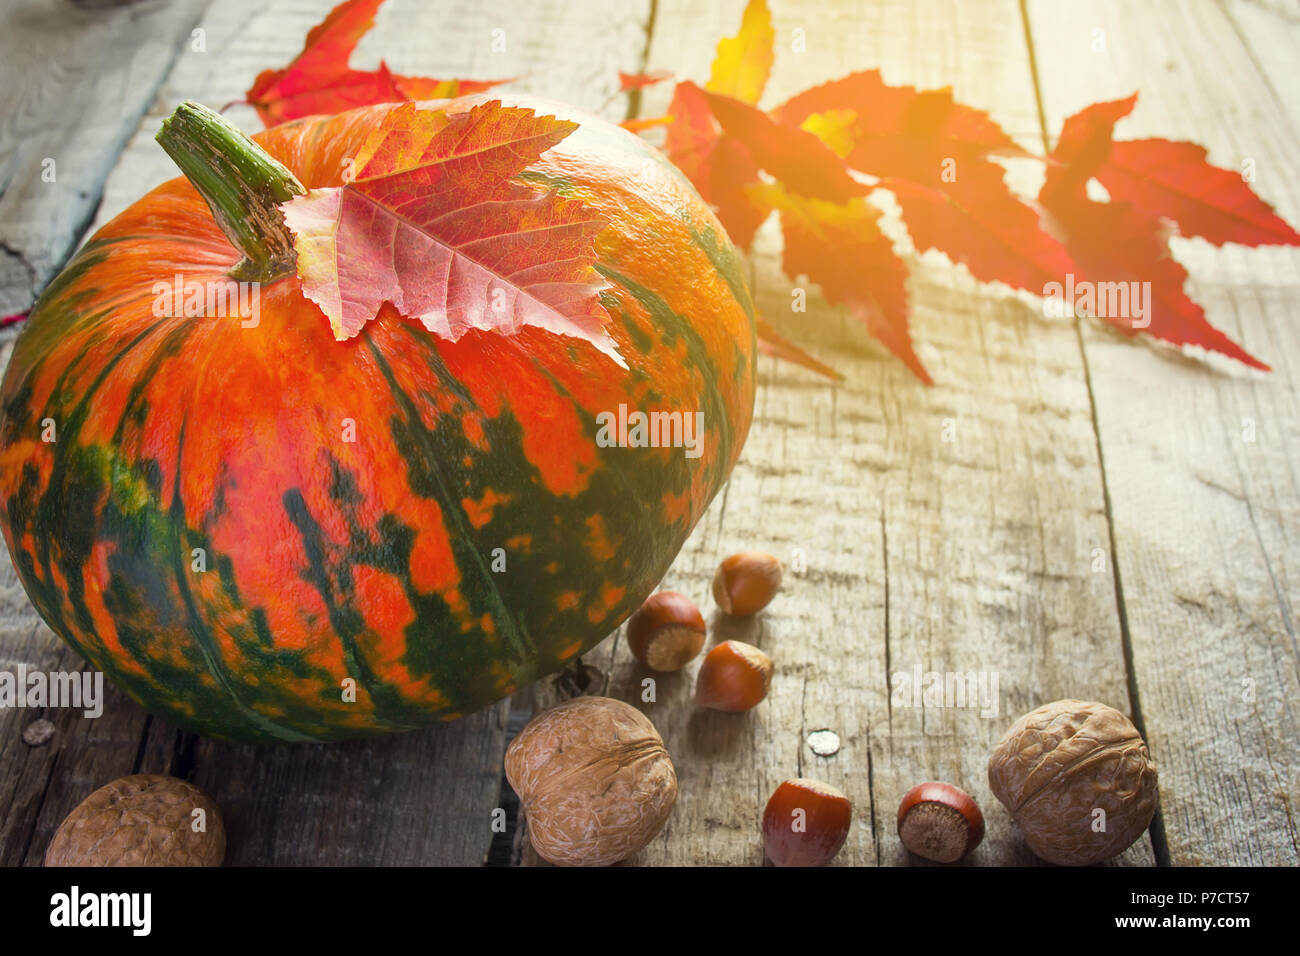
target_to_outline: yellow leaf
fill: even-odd
[[[750,104],[757,102],[770,75],[774,57],[773,49],[775,38],[770,12],[764,0],[750,0],[743,14],[740,32],[734,37],[723,39],[718,45],[707,89],[713,92],[730,96]]]
[[[836,109],[812,114],[805,119],[801,125],[804,130],[816,136],[838,156],[843,160],[853,148],[854,141],[852,128],[857,119],[857,112],[846,109]]]

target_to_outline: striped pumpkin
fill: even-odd
[[[713,215],[682,176],[636,137],[610,124],[545,101],[518,98],[507,103],[579,121],[580,127],[527,171],[525,178],[580,198],[610,221],[597,240],[598,270],[608,281],[609,331],[630,368],[620,369],[585,342],[528,328],[513,336],[473,331],[451,344],[386,307],[357,338],[340,343],[292,274],[260,289],[259,321],[155,315],[156,284],[218,282],[240,258],[198,193],[183,177],[159,186],[101,229],[43,294],[17,341],[0,390],[0,521],[16,570],[37,610],[52,629],[149,711],[211,736],[266,741],[330,740],[407,730],[476,711],[568,662],[604,638],[651,592],[734,465],[747,433],[754,399],[754,319],[739,259]],[[341,185],[344,167],[389,105],[287,123],[254,138],[310,188]],[[620,407],[704,413],[703,454],[693,459],[678,448],[601,447],[595,417]],[[452,102],[464,110],[480,96]]]

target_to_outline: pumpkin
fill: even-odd
[[[163,184],[100,229],[42,295],[16,342],[0,391],[0,524],[18,575],[44,621],[123,691],[155,714],[210,736],[263,741],[318,741],[409,730],[476,711],[572,661],[616,628],[659,581],[739,456],[752,415],[755,369],[754,317],[738,256],[712,213],[681,175],[640,139],[613,125],[553,103],[520,97],[506,103],[577,121],[580,127],[529,168],[525,177],[579,197],[609,222],[595,240],[610,334],[628,367],[620,368],[586,342],[527,327],[515,334],[474,331],[451,343],[386,306],[355,339],[339,342],[292,272],[260,288],[258,322],[155,314],[158,284],[220,282],[241,259],[203,197],[184,177]],[[309,188],[341,185],[346,164],[390,105],[291,122],[259,133],[254,140]],[[597,415],[626,410],[703,412],[704,429],[698,458],[678,448],[607,447],[598,440]],[[485,99],[480,95],[437,105],[459,111]]]

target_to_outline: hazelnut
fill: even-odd
[[[660,735],[646,717],[628,704],[605,697],[578,697],[543,712],[530,721],[508,747],[504,762],[507,779],[521,800],[532,845],[542,857],[560,866],[600,866],[613,864],[640,851],[659,832],[671,811],[677,797],[677,777]]]
[[[156,774],[140,774],[120,778],[93,792],[72,811],[57,829],[46,851],[44,863],[48,867],[75,866],[220,866],[225,853],[226,837],[219,809],[201,790],[184,780]]]
[[[1136,841],[1150,824],[1157,803],[1157,774],[1146,745],[1130,720],[1118,711],[1101,703],[1064,699],[1037,708],[1016,721],[997,744],[988,763],[990,788],[1020,825],[1030,850],[1045,860],[1062,865],[1086,865],[1112,857]]]
[[[778,559],[770,554],[759,552],[743,552],[727,557],[718,567],[712,583],[713,596],[720,609],[726,613],[741,616],[753,615],[770,603],[780,586],[782,577],[781,565]]]
[[[765,808],[762,826],[764,845],[768,859],[776,866],[817,866],[825,864],[835,857],[847,838],[852,816],[852,806],[847,797],[834,787],[816,780],[801,778],[783,782],[771,796]]]
[[[767,696],[773,672],[773,662],[766,654],[751,645],[729,639],[717,645],[705,657],[697,678],[697,700],[703,707],[730,712],[742,712],[752,709]]]
[[[927,782],[915,786],[904,795],[897,814],[897,826],[901,841],[909,851],[932,861],[943,863],[955,863],[973,850],[982,840],[985,829],[982,814],[972,797],[961,789],[945,782]]]
[[[699,654],[705,641],[706,627],[700,610],[690,599],[677,592],[663,591],[653,595],[630,617],[627,627],[627,637],[630,650],[639,661],[653,670],[666,672],[678,670]]]

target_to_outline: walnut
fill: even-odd
[[[57,829],[45,854],[45,866],[220,866],[227,841],[219,809],[200,789],[185,781],[164,775],[140,774],[120,778],[95,791],[73,810]]]
[[[659,734],[643,714],[622,701],[599,697],[578,697],[537,715],[512,742],[505,756],[506,777],[520,798],[527,819],[529,836],[537,853],[554,864],[566,866],[599,866],[613,864],[641,850],[659,832],[674,806],[677,792],[676,773]]]
[[[1146,745],[1130,720],[1118,711],[1101,703],[1062,699],[1035,709],[1015,722],[995,747],[988,764],[989,787],[1020,825],[1029,848],[1042,859],[1061,865],[1088,865],[1119,854],[1141,836],[1154,815],[1157,799],[1157,772]]]

